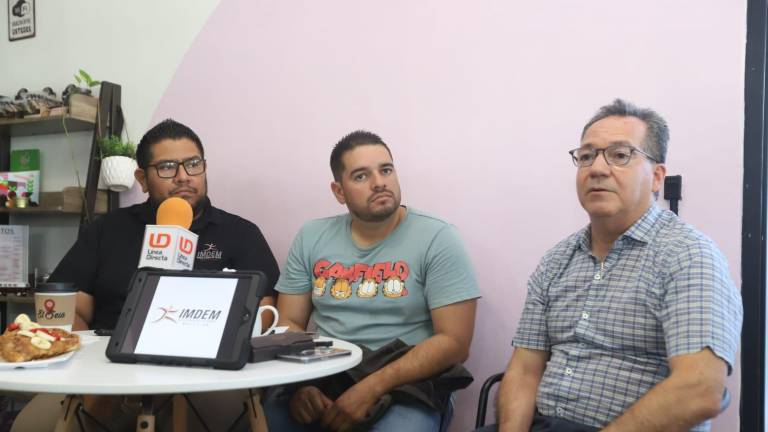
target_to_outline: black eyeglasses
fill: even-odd
[[[206,169],[206,164],[205,160],[198,157],[194,157],[181,161],[164,161],[153,164],[147,165],[147,167],[154,167],[157,173],[160,178],[173,178],[177,175],[179,166],[183,165],[185,172],[190,176],[195,176],[203,174]]]
[[[614,144],[602,149],[595,149],[591,147],[582,147],[569,151],[573,161],[574,165],[580,168],[592,166],[600,152],[602,152],[605,160],[608,165],[615,166],[623,166],[628,164],[632,157],[633,153],[640,153],[653,162],[660,163],[657,159],[646,152],[636,147],[625,144]]]

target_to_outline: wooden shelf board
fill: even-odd
[[[0,213],[7,213],[16,215],[29,214],[27,215],[38,214],[71,214],[75,215],[81,213],[78,211],[71,211],[65,210],[59,207],[52,207],[36,206],[38,207],[16,208],[10,208],[0,207]]]
[[[66,123],[66,127],[67,131],[72,132],[88,131],[93,130],[96,122],[92,119],[82,118],[67,114],[65,115],[60,115],[41,117],[28,117],[17,119],[0,119],[0,128],[6,127],[10,128],[10,133],[11,137],[53,134],[65,133],[62,117]]]
[[[41,192],[40,205],[35,207],[15,208],[0,207],[0,214],[7,213],[17,215],[30,214],[80,214],[82,200],[74,199],[64,199],[64,192]],[[98,191],[97,202],[95,213],[102,214],[106,212],[107,206],[107,191]],[[71,192],[77,193],[77,188],[66,188],[71,197]]]

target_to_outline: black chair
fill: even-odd
[[[475,427],[476,429],[484,426],[486,417],[488,399],[491,391],[492,387],[503,379],[504,373],[498,373],[489,377],[484,383],[480,392],[476,417]],[[731,395],[727,388],[725,388],[722,395],[720,410],[721,413],[727,409],[731,402]]]
[[[497,373],[487,379],[482,386],[479,397],[475,428],[479,428],[485,425],[485,422],[488,400],[492,387],[503,379],[504,373]]]

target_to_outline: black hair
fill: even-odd
[[[647,128],[644,145],[646,151],[657,161],[661,163],[665,162],[668,148],[669,134],[669,129],[666,121],[658,113],[651,109],[645,108],[639,108],[633,104],[621,99],[615,99],[611,104],[601,107],[593,117],[588,122],[584,127],[581,136],[583,138],[587,130],[595,123],[605,118],[613,116],[624,117],[636,117],[645,123]]]
[[[340,182],[343,172],[345,168],[342,161],[342,157],[346,152],[350,151],[359,146],[366,145],[379,145],[383,146],[392,158],[391,151],[385,142],[377,135],[371,132],[363,130],[357,130],[343,137],[333,148],[330,159],[330,166],[335,181]]]
[[[171,139],[176,140],[186,138],[194,142],[199,151],[202,158],[204,158],[204,150],[199,137],[192,129],[185,125],[169,118],[159,123],[146,132],[138,144],[136,152],[137,165],[144,170],[150,164],[152,156],[151,153],[151,146],[165,139]]]

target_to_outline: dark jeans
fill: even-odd
[[[599,428],[585,425],[556,417],[544,416],[537,411],[535,412],[530,432],[596,432],[600,430]],[[475,432],[497,432],[497,425],[493,424],[475,430]]]

